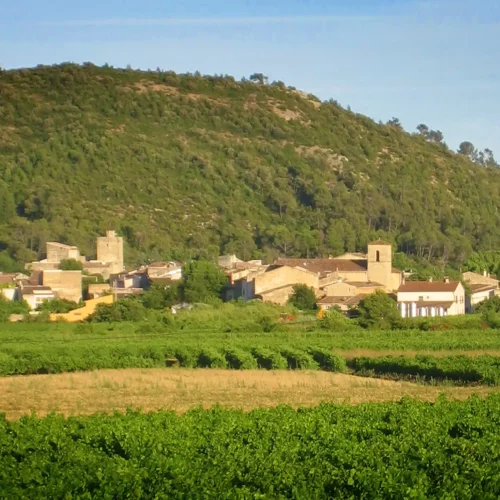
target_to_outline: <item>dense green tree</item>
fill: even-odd
[[[9,317],[13,314],[28,314],[30,310],[29,305],[24,300],[18,301],[10,301],[5,298],[3,294],[0,293],[0,322],[5,322],[9,321]]]
[[[141,302],[135,298],[126,298],[128,299],[119,300],[111,304],[99,304],[96,309],[96,310],[88,319],[89,322],[96,322],[100,323],[105,322],[141,321],[145,319],[146,315],[146,310]]]
[[[60,263],[60,269],[68,271],[73,270],[83,270],[83,263],[74,259],[62,259]]]
[[[192,303],[201,303],[210,302],[221,298],[224,287],[228,284],[228,279],[224,272],[214,263],[207,261],[190,261],[183,268],[183,282],[180,287],[182,298],[186,301]]]
[[[365,297],[360,303],[357,310],[359,324],[364,327],[383,329],[390,329],[394,323],[400,319],[395,300],[385,293],[380,291],[378,291]]]
[[[301,310],[307,311],[316,309],[316,305],[317,299],[313,288],[308,287],[307,285],[300,284],[293,287],[293,292],[288,301],[289,304]]]
[[[38,306],[37,310],[39,311],[51,313],[66,313],[79,307],[78,303],[64,299],[55,299],[53,300],[48,300],[43,302]]]
[[[12,259],[22,270],[24,263],[43,257],[46,241],[55,240],[77,245],[85,255],[95,256],[95,237],[112,227],[124,234],[126,263],[134,266],[156,260],[214,259],[220,252],[235,252],[243,258],[272,258],[276,255],[322,257],[347,251],[366,251],[367,242],[378,237],[390,240],[396,249],[422,264],[460,267],[472,251],[482,252],[500,247],[500,171],[477,166],[496,166],[493,153],[488,149],[471,156],[448,151],[438,131],[422,128],[426,141],[403,131],[397,118],[382,126],[364,116],[344,109],[335,101],[323,102],[282,85],[262,85],[225,76],[179,75],[171,71],[126,71],[105,66],[67,64],[1,72],[0,77],[0,130],[0,269],[12,270]],[[264,74],[253,79],[265,83]]]
[[[160,310],[170,307],[181,300],[181,293],[182,283],[178,282],[173,282],[172,284],[164,285],[153,284],[148,291],[143,294],[141,298],[143,304],[146,308]]]

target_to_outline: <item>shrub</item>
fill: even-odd
[[[362,299],[358,307],[358,323],[365,328],[386,329],[390,329],[394,323],[398,321],[400,318],[396,303],[390,296],[383,292],[378,291]]]
[[[227,364],[225,356],[221,353],[214,349],[207,348],[203,348],[198,357],[197,367],[202,368],[227,368]]]
[[[289,369],[304,369],[317,370],[319,367],[318,363],[307,353],[293,348],[288,348],[281,350],[281,355],[286,359],[287,363]]]
[[[270,370],[280,370],[287,369],[288,366],[287,361],[280,353],[269,350],[271,349],[261,348],[252,348],[252,354],[256,360],[259,368]]]
[[[293,293],[289,299],[288,303],[293,306],[300,310],[304,310],[304,311],[316,309],[316,301],[317,301],[314,289],[302,284],[293,286]]]
[[[254,369],[258,368],[257,360],[248,352],[238,349],[233,348],[229,349],[226,349],[224,353],[228,367],[234,369]]]
[[[142,304],[134,298],[128,298],[112,303],[114,304],[99,304],[96,309],[96,310],[88,319],[89,322],[112,322],[135,321],[140,321],[144,319],[146,315],[146,310]]]
[[[347,370],[347,365],[345,359],[338,355],[325,349],[310,349],[308,352],[310,353],[313,359],[319,366],[323,370],[343,373]]]
[[[61,270],[69,271],[74,270],[78,271],[78,270],[82,271],[83,269],[83,263],[74,259],[64,259],[60,261],[60,266],[59,266]]]

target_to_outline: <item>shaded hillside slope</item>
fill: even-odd
[[[499,245],[500,174],[494,169],[479,167],[440,144],[429,143],[394,126],[380,125],[365,117],[286,88],[283,84],[263,85],[219,77],[182,76],[171,73],[122,70],[65,64],[61,66],[0,72],[0,263],[27,261],[43,254],[46,239],[53,239],[77,245],[92,255],[95,235],[114,227],[126,237],[128,258],[134,262],[170,257],[213,256],[220,252],[235,252],[244,258],[281,255],[310,257],[365,249],[366,243],[377,236],[391,241],[408,254],[461,262],[473,250],[492,249]]]

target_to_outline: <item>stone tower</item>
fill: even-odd
[[[105,237],[97,237],[97,260],[101,262],[106,262],[110,264],[110,274],[116,274],[120,273],[124,270],[123,247],[123,238],[116,235],[116,231],[107,231]]]
[[[391,244],[380,240],[378,240],[368,244],[367,271],[368,281],[383,284],[388,290],[393,290],[392,269],[392,248]]]

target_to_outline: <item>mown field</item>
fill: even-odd
[[[500,491],[500,396],[496,395],[485,399],[473,398],[463,402],[440,400],[433,404],[404,400],[398,403],[379,403],[354,406],[326,404],[315,408],[295,410],[285,406],[246,413],[229,409],[192,410],[181,416],[173,412],[137,413],[75,417],[50,416],[42,420],[29,416],[13,423],[0,418],[0,497],[9,499],[106,498],[148,499],[199,498],[280,498],[303,499],[344,498],[457,498],[497,499]]]

